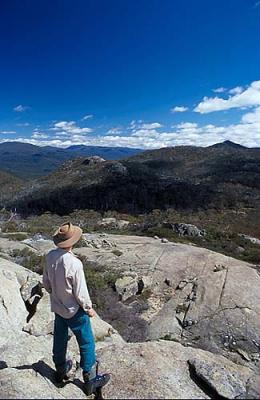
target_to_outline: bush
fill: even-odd
[[[18,264],[19,264],[28,269],[39,274],[42,274],[45,262],[45,256],[36,254],[29,249],[25,248],[21,250],[17,249],[11,250],[13,251],[9,254],[15,259],[14,261]]]

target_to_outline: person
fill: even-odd
[[[53,240],[57,248],[51,251],[47,254],[43,276],[43,286],[50,295],[51,303],[51,309],[55,314],[53,342],[53,360],[56,369],[55,376],[57,382],[61,382],[65,379],[69,379],[67,375],[72,368],[72,360],[66,358],[68,338],[68,328],[70,328],[76,337],[80,352],[80,366],[83,372],[84,387],[88,396],[105,385],[110,378],[109,374],[97,374],[96,365],[95,344],[94,337],[92,332],[90,320],[95,314],[89,294],[84,274],[82,262],[73,254],[72,249],[82,236],[82,231],[80,227],[74,226],[69,221],[60,226],[58,230],[54,233]]]

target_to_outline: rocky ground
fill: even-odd
[[[114,286],[103,291],[104,306],[101,310],[102,319],[96,316],[92,321],[101,368],[111,372],[111,381],[104,391],[104,397],[110,398],[260,398],[259,366],[260,362],[260,320],[259,267],[194,246],[168,242],[164,239],[122,235],[88,234],[84,237],[84,247],[75,249],[75,253],[85,258],[91,267],[101,271],[105,269],[118,275]],[[41,286],[41,276],[26,269],[14,262],[13,251],[27,249],[42,255],[53,247],[53,243],[38,236],[19,242],[0,237],[0,273],[1,277],[0,296],[0,398],[85,398],[80,370],[76,368],[79,360],[76,342],[73,335],[69,342],[69,353],[74,361],[74,368],[70,380],[64,385],[56,385],[53,378],[54,369],[51,357],[53,316],[50,312],[49,297]]]

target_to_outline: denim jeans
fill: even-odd
[[[78,311],[71,319],[66,319],[55,313],[54,331],[53,352],[53,359],[56,369],[61,369],[65,366],[66,360],[66,355],[68,340],[68,328],[70,328],[75,335],[79,346],[80,354],[80,365],[84,372],[90,372],[96,360],[95,355],[95,344],[94,337],[92,331],[89,317],[81,307]]]

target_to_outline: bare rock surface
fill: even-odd
[[[22,243],[26,244],[27,245],[32,249],[42,254],[46,254],[51,250],[55,248],[55,246],[52,240],[45,239],[40,236],[34,236],[33,238],[29,238],[22,241]]]
[[[0,290],[0,317],[1,321],[0,330],[0,346],[4,345],[9,338],[9,337],[14,335],[17,330],[21,329],[24,322],[27,316],[27,311],[24,303],[20,295],[19,290],[19,285],[17,280],[14,274],[0,270],[1,289]]]
[[[121,253],[120,258],[107,249],[101,249],[98,253],[89,248],[83,248],[74,250],[79,254],[85,255],[92,265],[102,266],[115,271],[120,271],[124,274],[131,273],[137,274],[138,280],[150,280],[149,288],[151,293],[147,300],[148,310],[140,312],[140,318],[144,318],[147,322],[147,339],[172,338],[180,342],[222,354],[234,361],[251,365],[259,370],[260,363],[260,293],[259,288],[260,278],[257,267],[242,261],[205,249],[194,246],[177,243],[163,243],[153,238],[133,236],[113,235],[106,234],[107,240],[114,242]],[[131,307],[131,298],[127,297],[127,305]],[[133,304],[137,297],[133,295]]]
[[[177,343],[166,341],[155,342],[128,344],[121,348],[119,352],[115,345],[102,350],[100,354],[103,368],[111,371],[115,364],[121,366],[112,374],[111,383],[104,390],[105,397],[113,399],[120,398],[167,398],[190,399],[217,398],[221,396],[234,399],[234,395],[247,397],[247,383],[249,378],[256,377],[249,368],[237,365],[223,357],[205,351],[183,346]],[[196,366],[195,371],[191,371],[190,365]]]
[[[164,243],[156,239],[143,237],[96,234],[97,239],[105,238],[109,242],[114,243],[121,256],[117,256],[109,246],[100,248],[88,247],[74,249],[78,254],[85,255],[92,265],[105,267],[110,271],[120,271],[121,276],[135,281],[137,285],[131,295],[118,300],[127,316],[132,306],[145,324],[145,342],[135,343],[126,343],[112,325],[104,321],[97,315],[92,321],[98,356],[101,362],[101,370],[111,371],[111,381],[104,390],[104,398],[145,398],[191,398],[260,398],[259,368],[260,342],[260,325],[259,318],[260,310],[259,277],[257,267],[198,247],[168,242]],[[8,260],[0,258],[0,398],[86,398],[80,370],[76,368],[79,358],[78,347],[74,336],[69,337],[68,354],[73,360],[74,366],[68,383],[60,386],[55,383],[52,350],[53,315],[50,311],[49,295],[42,289],[40,276]],[[130,282],[121,282],[122,294]],[[138,307],[142,301],[147,303],[145,308]],[[122,318],[122,314],[118,313],[118,319]]]
[[[27,243],[21,241],[11,240],[7,238],[0,237],[0,246],[1,252],[9,254],[13,252],[12,251],[16,250],[20,250],[21,251],[25,249],[33,251],[36,251],[30,247]]]

